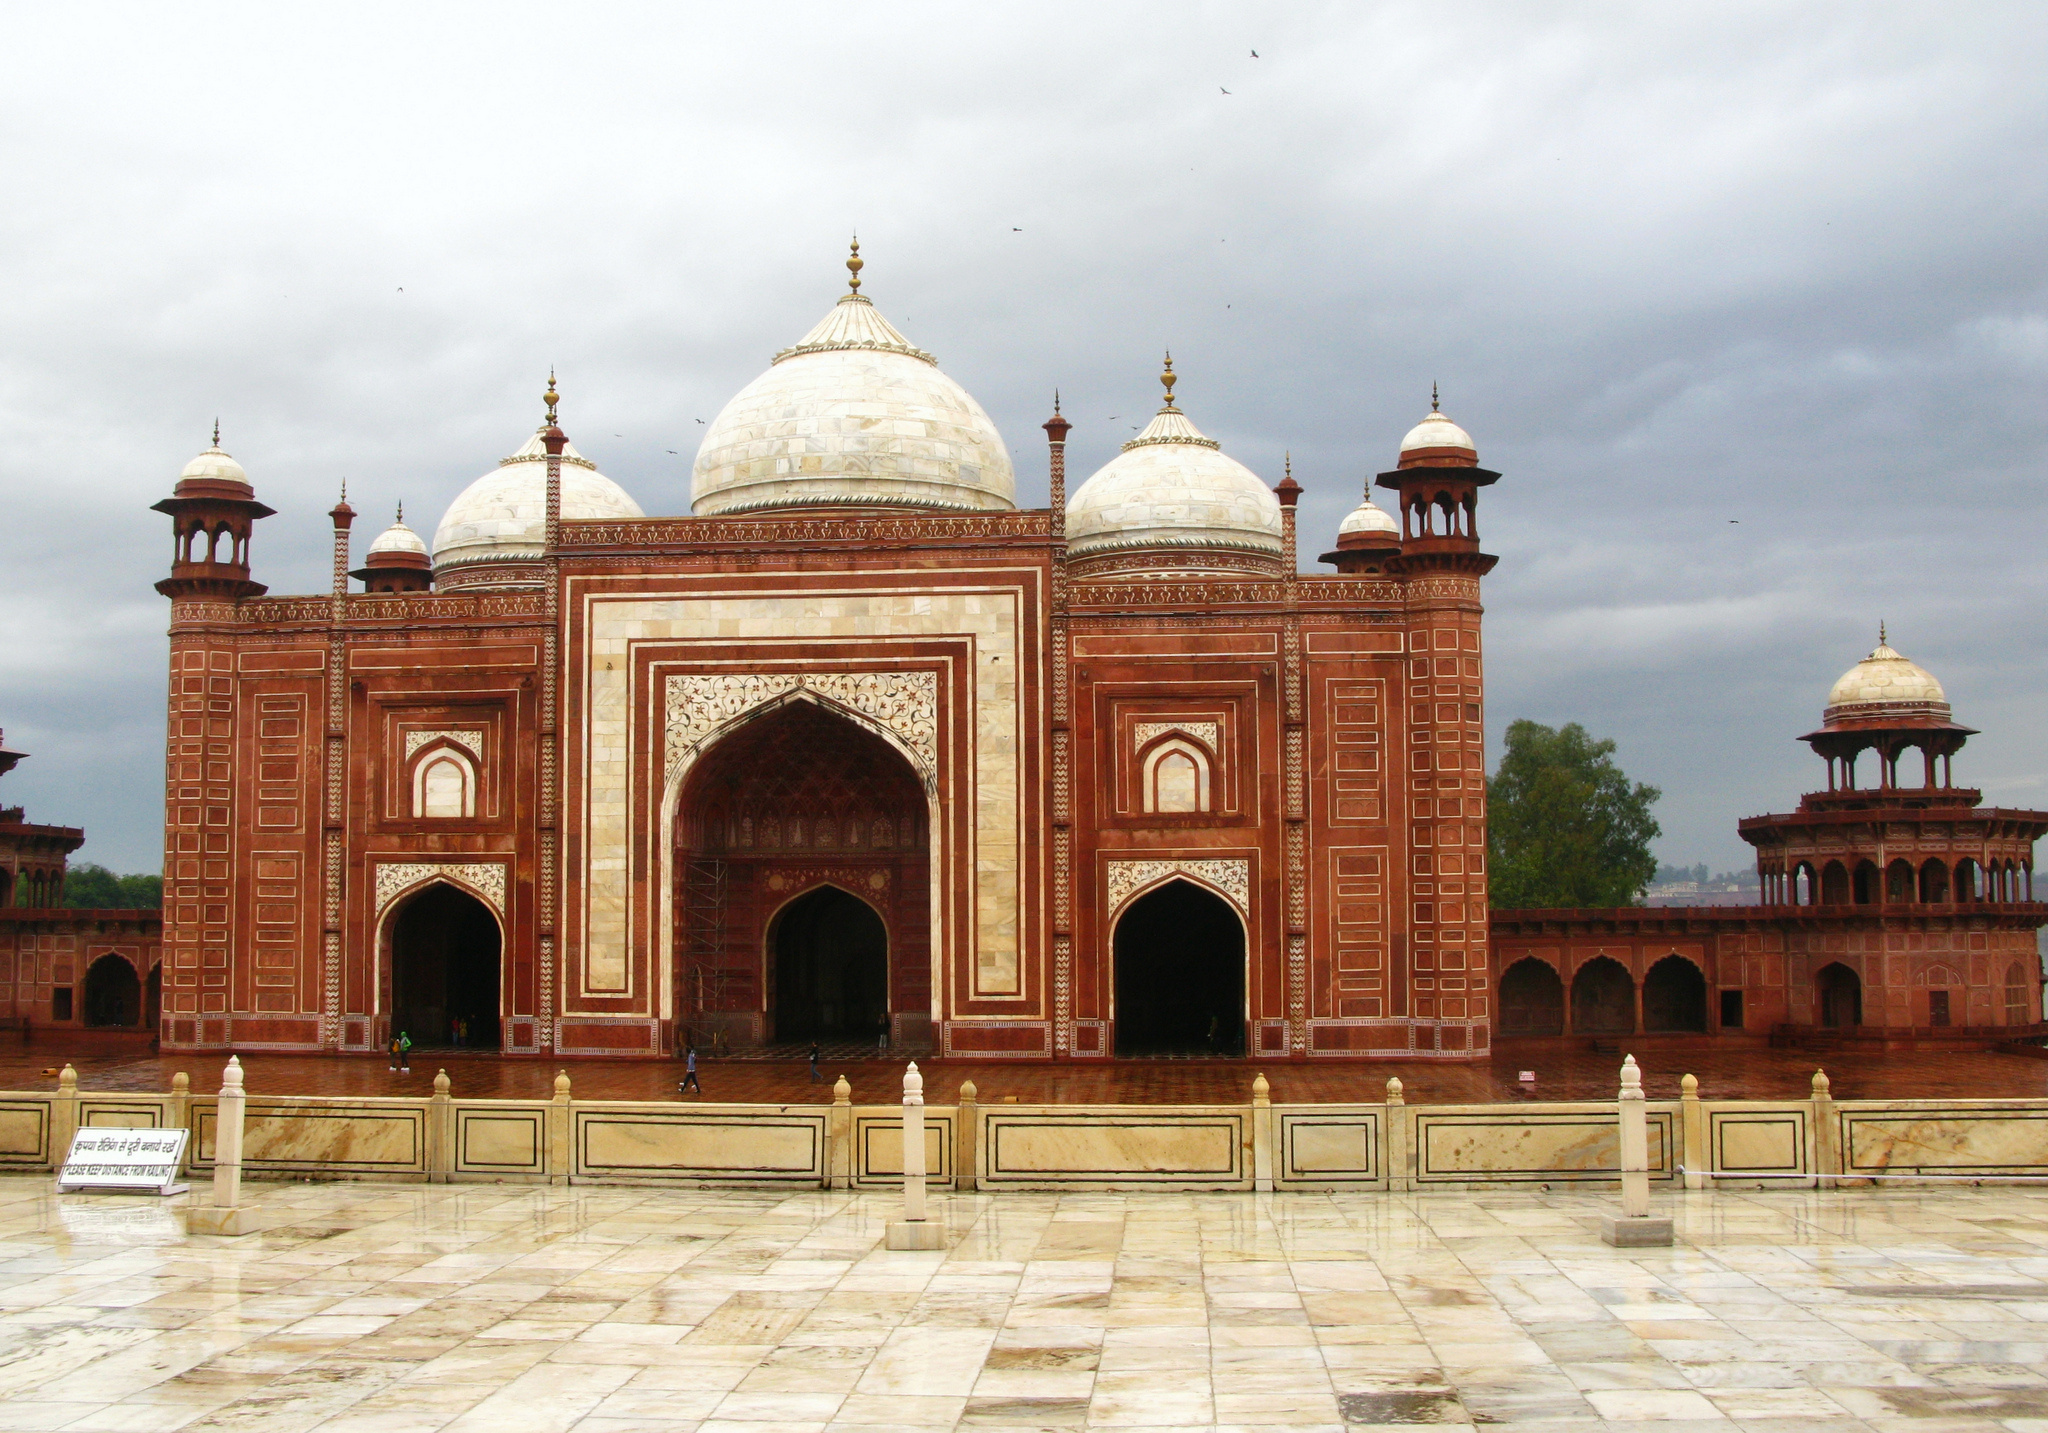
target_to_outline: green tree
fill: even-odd
[[[70,909],[140,909],[161,908],[162,880],[159,875],[143,874],[118,875],[102,865],[87,862],[67,866],[61,905]]]
[[[1649,846],[1662,833],[1649,808],[1662,796],[1658,788],[1632,783],[1613,760],[1615,741],[1594,739],[1576,722],[1554,729],[1522,719],[1507,728],[1505,753],[1489,784],[1490,904],[1496,909],[1619,907],[1638,903],[1659,866]]]

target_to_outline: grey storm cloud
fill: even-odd
[[[0,793],[39,819],[88,827],[87,859],[153,871],[159,844],[167,521],[151,511],[215,419],[275,515],[258,528],[255,575],[280,594],[325,587],[328,509],[345,477],[363,545],[401,498],[419,529],[530,432],[553,363],[571,438],[651,513],[684,511],[697,436],[723,403],[834,301],[847,234],[861,233],[867,294],[987,406],[1014,449],[1024,501],[1044,501],[1043,421],[1056,385],[1075,424],[1071,469],[1085,475],[1155,406],[1160,351],[1173,349],[1184,408],[1234,455],[1274,480],[1291,451],[1312,555],[1426,408],[1431,382],[1504,480],[1484,498],[1491,723],[1576,720],[1617,739],[1626,768],[1665,789],[1663,856],[1741,865],[1736,818],[1789,805],[1820,768],[1793,740],[1886,618],[1896,645],[1940,675],[1975,739],[1958,772],[2005,804],[2038,803],[2047,777],[2041,547],[2048,434],[2047,11],[2024,5],[1719,4],[944,7],[86,6],[13,9],[0,126],[9,198],[1,207],[0,724],[27,761]]]

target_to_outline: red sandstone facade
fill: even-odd
[[[408,1032],[518,1053],[656,1057],[681,1047],[856,1038],[963,1055],[1076,1060],[1167,1048],[1283,1058],[1484,1055],[1492,1016],[1485,910],[1484,687],[1476,494],[1495,477],[1442,416],[1378,482],[1401,498],[1401,533],[1367,502],[1340,537],[1335,576],[1297,572],[1293,479],[1254,495],[1279,532],[1271,546],[1130,541],[1069,550],[1062,418],[1050,421],[1051,508],[970,512],[851,492],[723,516],[574,518],[561,494],[587,468],[553,421],[512,463],[546,471],[546,517],[533,550],[423,573],[357,569],[371,592],[348,591],[350,508],[336,507],[333,591],[273,598],[250,579],[248,529],[268,511],[217,445],[161,506],[174,517],[166,833],[164,1032],[170,1047],[363,1052]],[[1180,416],[1170,389],[1143,461],[1226,463]],[[827,338],[785,352],[866,355],[901,339]]]

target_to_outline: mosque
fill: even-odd
[[[216,437],[156,508],[172,517],[171,624],[161,1031],[165,1048],[369,1052],[392,1036],[530,1054],[638,1057],[840,1041],[974,1058],[1087,1060],[1153,1054],[1473,1060],[1488,1055],[1497,1023],[1523,1037],[1643,1027],[1666,946],[1692,970],[1682,1028],[1731,1032],[1815,1015],[1790,989],[1843,927],[1796,960],[1749,926],[1730,937],[1616,926],[1629,913],[1487,911],[1484,700],[1478,496],[1500,476],[1480,466],[1474,439],[1432,404],[1327,543],[1323,573],[1300,572],[1294,478],[1271,484],[1222,452],[1179,402],[1170,358],[1152,422],[1068,497],[1063,416],[1046,421],[1049,507],[1020,511],[1008,449],[983,408],[862,294],[857,244],[846,294],[710,423],[694,464],[690,516],[650,517],[567,439],[551,378],[541,427],[454,500],[428,543],[400,519],[351,567],[349,505],[334,507],[331,591],[274,597],[252,578],[252,530],[271,511]],[[1746,826],[1783,901],[1831,899],[1837,877],[1889,893],[1900,845],[1871,803],[1904,801],[1890,780]],[[1929,720],[1888,726],[1852,699],[1812,741],[1844,773],[1872,745],[1890,773],[1904,743],[1946,758],[1966,730]],[[2004,969],[1956,955],[1960,1013],[1997,1005]],[[1892,1010],[1883,934],[1855,954],[1867,1010]],[[1960,850],[1963,794],[1942,787],[1913,819]],[[2034,826],[2005,820],[1999,851],[2030,868]],[[2005,870],[1980,853],[1971,876],[1944,856],[1948,894]],[[1508,1012],[1495,988],[1500,930],[1514,941]]]
[[[251,577],[252,529],[270,510],[216,439],[158,506],[174,523],[166,854],[164,1033],[166,1047],[369,1051],[392,1032],[529,1053],[633,1055],[836,1039],[984,1057],[1089,1059],[1148,1052],[1474,1056],[1489,1038],[1481,672],[1478,494],[1493,481],[1464,430],[1434,409],[1401,440],[1392,466],[1328,542],[1331,574],[1298,572],[1294,480],[1270,484],[1221,451],[1177,400],[1170,359],[1152,423],[1067,497],[1062,416],[1046,422],[1051,505],[1020,511],[1008,449],[983,408],[862,294],[857,247],[847,293],[710,423],[693,467],[691,516],[651,518],[565,436],[551,382],[542,426],[455,500],[429,542],[396,523],[351,571],[349,506],[335,507],[332,591],[276,598]]]

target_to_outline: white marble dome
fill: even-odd
[[[1950,707],[1942,686],[1932,674],[1890,647],[1881,632],[1879,645],[1835,682],[1828,696],[1825,720],[1832,722],[1839,719],[1915,715],[1949,716]]]
[[[179,481],[195,480],[213,482],[230,482],[248,486],[250,480],[241,465],[221,448],[216,435],[213,445],[186,464],[179,476]]]
[[[543,554],[546,516],[546,455],[539,430],[523,446],[469,486],[452,502],[435,532],[432,555],[437,572],[477,562],[539,557]],[[563,519],[636,519],[645,515],[632,498],[568,444],[562,453],[560,514]]]
[[[1126,549],[1234,549],[1278,557],[1282,554],[1282,513],[1277,496],[1256,474],[1221,452],[1219,443],[1201,434],[1170,399],[1141,434],[1078,488],[1068,503],[1066,524],[1070,555],[1077,557]]]
[[[692,511],[700,517],[778,508],[865,505],[961,511],[1012,510],[1015,506],[1015,475],[1004,443],[987,413],[961,386],[942,372],[931,355],[915,347],[858,291],[848,293],[802,341],[776,355],[770,367],[732,399],[709,427],[693,466]]]
[[[373,557],[387,553],[404,553],[425,557],[429,553],[425,541],[413,530],[403,522],[401,506],[396,521],[373,541],[368,548],[368,556]]]
[[[1403,459],[1448,451],[1452,454],[1468,455],[1473,463],[1477,462],[1476,446],[1468,433],[1435,408],[1405,435],[1399,448]]]
[[[1384,534],[1398,539],[1400,531],[1399,524],[1394,517],[1376,504],[1368,493],[1359,505],[1343,520],[1338,530],[1340,539],[1352,535]]]

